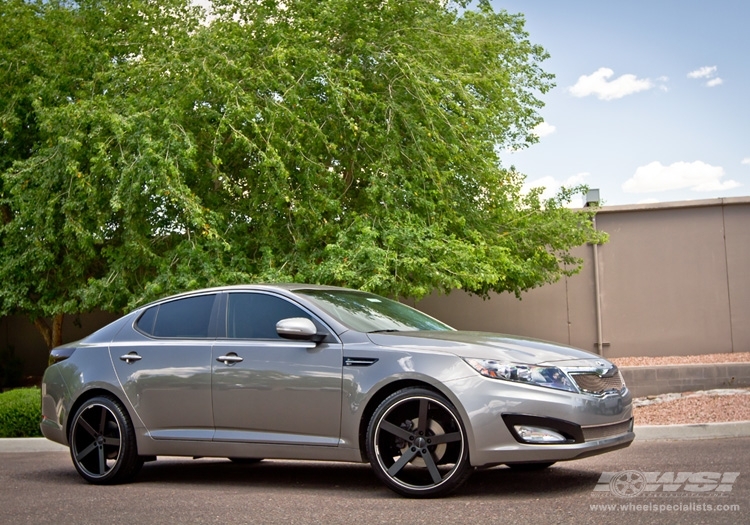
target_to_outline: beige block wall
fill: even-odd
[[[605,207],[597,216],[597,227],[610,234],[610,241],[598,249],[603,356],[609,357],[679,355],[750,351],[750,197],[648,205]],[[434,295],[417,303],[418,307],[458,328],[512,333],[560,342],[589,350],[598,350],[596,295],[593,246],[580,247],[576,254],[585,260],[580,274],[557,283],[524,293],[520,301],[509,294],[495,295],[487,302],[458,291],[443,297]]]
[[[634,213],[604,213],[599,220],[601,228],[610,233],[611,243],[601,247],[600,268],[602,287],[603,330],[612,356],[637,355],[679,355],[732,351],[727,280],[727,264],[724,241],[723,206],[646,210]]]
[[[727,242],[726,250],[727,256],[729,303],[731,313],[732,341],[733,349],[737,352],[750,352],[750,204],[742,206],[729,206],[725,208],[725,223]]]

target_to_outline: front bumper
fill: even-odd
[[[595,455],[629,446],[634,439],[631,394],[625,389],[621,393],[596,396],[490,379],[481,377],[465,378],[451,384],[452,391],[457,394],[460,411],[464,411],[464,421],[468,421],[467,430],[472,465],[479,467],[506,463],[562,461]],[[515,430],[515,425],[528,425],[552,430],[565,437],[564,443],[527,443]]]

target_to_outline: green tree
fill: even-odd
[[[415,299],[436,290],[462,289],[479,294],[506,290],[518,293],[578,270],[580,262],[569,254],[572,247],[601,240],[585,214],[564,206],[581,188],[567,189],[543,203],[539,192],[521,193],[523,175],[501,166],[498,150],[524,147],[536,141],[530,131],[539,121],[540,96],[552,87],[552,77],[540,68],[546,51],[528,41],[522,16],[493,11],[487,1],[469,9],[467,3],[436,0],[216,0],[208,20],[184,1],[33,3],[17,1],[4,2],[0,29],[21,28],[2,40],[2,139],[0,313],[19,311],[39,319],[95,309],[119,310],[168,293],[201,286],[243,281],[292,281],[339,284]]]
[[[188,190],[180,166],[191,163],[192,144],[176,124],[170,125],[169,112],[175,109],[150,95],[151,56],[159,56],[162,63],[199,22],[198,13],[185,2],[147,1],[128,2],[85,0],[76,2],[11,0],[0,4],[0,69],[2,136],[0,203],[2,214],[0,269],[0,313],[27,313],[51,347],[61,343],[62,316],[100,308],[115,310],[123,308],[182,246],[192,229],[206,230],[196,195]]]

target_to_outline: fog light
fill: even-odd
[[[524,441],[528,443],[564,443],[568,441],[567,438],[557,432],[547,428],[524,425],[515,425],[514,428],[519,437]]]

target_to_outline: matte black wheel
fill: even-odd
[[[521,471],[538,471],[543,470],[551,466],[556,462],[550,461],[548,462],[538,462],[516,463],[506,463],[506,467],[507,466],[514,470]]]
[[[129,481],[137,474],[143,463],[143,458],[138,456],[134,432],[129,417],[119,402],[108,397],[96,397],[85,402],[74,415],[70,429],[69,441],[72,460],[78,472],[86,481],[96,484],[113,484]]]
[[[376,410],[369,424],[367,435],[367,455],[377,477],[395,492],[408,497],[434,497],[443,496],[458,488],[468,477],[473,470],[470,465],[464,427],[456,410],[443,396],[427,389],[411,387],[399,391],[386,398]]]

